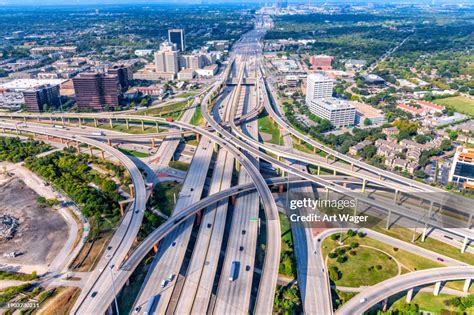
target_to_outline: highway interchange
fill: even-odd
[[[125,214],[109,245],[111,249],[90,275],[73,310],[74,314],[99,314],[109,310],[114,298],[113,284],[118,292],[126,284],[133,271],[155,245],[160,245],[132,308],[141,314],[152,304],[154,313],[199,314],[209,313],[220,314],[271,314],[273,305],[280,261],[281,237],[278,208],[269,186],[286,186],[291,182],[292,191],[314,193],[314,185],[359,201],[384,213],[425,224],[425,228],[435,228],[460,239],[463,251],[473,239],[471,205],[458,197],[456,215],[440,209],[445,206],[443,196],[429,186],[374,167],[335,151],[311,139],[291,127],[280,110],[275,90],[267,80],[262,63],[260,40],[272,23],[265,17],[259,17],[254,30],[247,33],[234,45],[227,67],[203,95],[195,98],[194,103],[178,121],[172,122],[156,117],[106,113],[100,114],[0,114],[5,121],[0,123],[0,127],[14,131],[41,134],[63,139],[73,144],[84,143],[104,152],[124,165],[131,175],[134,189],[134,203]],[[143,219],[149,190],[137,166],[125,155],[109,144],[114,141],[147,141],[161,136],[159,148],[151,159],[156,161],[151,167],[155,171],[165,168],[171,160],[180,142],[178,135],[184,132],[196,133],[200,139],[187,173],[172,216],[131,251]],[[309,230],[292,224],[300,288],[305,314],[329,314],[333,312],[329,281],[323,260]],[[359,314],[389,296],[415,286],[455,279],[471,279],[474,274],[473,266],[465,266],[455,270],[450,267],[399,277],[362,292],[338,311],[342,314]],[[60,130],[45,126],[48,122],[69,119],[92,120],[94,116],[111,122],[138,121],[166,125],[167,131],[151,135],[136,135],[107,132],[107,137],[93,136],[89,128],[78,130]],[[285,136],[283,147],[260,142],[256,117],[263,108],[278,125]],[[293,150],[292,139],[289,134],[338,160],[302,154]],[[361,194],[370,187],[381,187],[394,195],[396,202],[381,196]],[[200,106],[207,125],[200,128],[189,123],[196,107]],[[282,177],[269,179],[262,176],[262,160],[271,165]],[[335,177],[309,174],[307,164],[333,170]],[[259,239],[261,231],[265,232],[265,248],[263,262],[257,259]],[[398,201],[399,195],[419,201],[421,191],[428,197],[418,206]],[[234,260],[240,263],[237,280],[228,280]],[[200,225],[191,243],[197,213]],[[433,259],[440,256],[428,251],[427,255]],[[254,80],[256,84],[242,84],[247,80]],[[226,84],[230,77],[235,84]],[[237,174],[234,184],[232,174]],[[257,260],[261,267],[256,270]]]

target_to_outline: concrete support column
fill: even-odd
[[[113,121],[111,117],[109,120],[110,128],[113,129]]]
[[[153,136],[151,139],[151,143],[153,148],[155,147],[155,140]]]
[[[108,145],[111,146],[112,146],[112,141],[109,137],[107,140]]]
[[[354,211],[353,215],[355,216],[357,215],[359,202],[358,199],[355,199]]]
[[[325,159],[327,165],[328,163],[329,157],[330,156],[326,154]]]
[[[50,117],[50,118],[50,122],[52,125],[53,121],[52,117]]]
[[[141,124],[141,128],[143,132],[145,129],[144,125],[144,121],[142,119]]]
[[[213,147],[214,152],[218,152],[219,151],[219,147],[218,143],[214,142]]]
[[[92,158],[94,156],[93,147],[89,145],[90,156],[91,154]]]
[[[119,204],[121,215],[122,217],[124,214],[124,206],[122,202],[119,203]]]
[[[396,204],[398,203],[398,197],[399,191],[397,190],[395,190],[395,193],[393,203]]]
[[[317,154],[317,148],[315,147],[313,147],[313,154]]]
[[[231,201],[232,205],[235,205],[236,201],[236,195],[231,195]]]
[[[317,173],[318,177],[320,174],[320,170],[321,168],[319,164],[317,167]]]
[[[388,216],[387,215],[386,229],[388,230],[390,227],[391,215],[391,211],[393,210],[389,209]]]
[[[94,127],[98,128],[96,127],[98,127],[98,123],[96,118],[94,118]]]
[[[80,118],[79,117],[78,122],[79,127],[82,127],[82,119]]]
[[[155,122],[156,132],[159,133],[160,132],[159,123],[157,122]]]
[[[61,116],[62,126],[65,126],[65,121],[63,116]]]
[[[80,145],[78,141],[76,144],[76,150],[79,155],[81,153],[80,149]]]
[[[235,164],[236,162],[236,171],[239,171],[240,173],[240,168],[241,164],[240,166],[240,161],[236,159]]]
[[[104,161],[105,159],[105,152],[103,151],[101,151],[101,156]]]
[[[23,121],[26,125],[26,117],[23,117]]]
[[[126,125],[126,129],[129,130],[129,119],[125,119]]]
[[[463,292],[466,292],[466,294],[469,290],[470,285],[472,280],[472,278],[468,278],[467,280],[466,278],[463,288]]]
[[[129,185],[130,190],[130,194],[133,199],[135,196],[135,194],[134,185],[132,184]]]
[[[464,253],[467,248],[469,239],[468,239],[467,235],[464,239],[463,244],[462,242],[461,253]]]
[[[333,173],[333,175],[336,176],[337,174],[336,170],[334,168]]]
[[[438,282],[436,282],[435,285],[433,293],[436,296],[438,296],[441,290],[441,286],[442,282],[440,281]]]
[[[421,237],[422,242],[424,242],[426,238],[428,225],[428,220],[430,219],[434,203],[435,202],[431,201],[430,204],[428,215],[425,221],[425,224],[423,229],[422,238]]]
[[[329,198],[329,188],[326,187],[325,194],[325,199],[328,200]]]
[[[408,290],[407,293],[406,299],[406,303],[411,303],[413,296],[414,288],[412,288]]]
[[[355,164],[351,163],[351,171],[355,170],[354,169],[354,165]]]
[[[37,117],[37,122],[40,122],[40,117]]]
[[[197,133],[196,134],[196,138],[198,142],[201,140],[201,134]]]
[[[154,244],[153,246],[153,250],[155,254],[158,252],[158,244]]]
[[[362,193],[366,192],[365,191],[366,185],[366,180],[364,177],[362,184]]]

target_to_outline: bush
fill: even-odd
[[[340,238],[340,234],[333,234],[330,236],[331,240],[338,240]]]
[[[328,257],[332,259],[337,257],[339,255],[335,252],[330,252],[328,255]]]
[[[350,237],[354,237],[356,234],[356,232],[354,230],[350,229],[347,231],[347,235]]]
[[[342,276],[342,272],[340,272],[338,268],[335,266],[333,266],[329,268],[329,276],[330,280],[334,282],[340,280]]]
[[[345,248],[340,247],[335,250],[335,251],[338,256],[340,256],[344,255],[346,251]]]
[[[375,268],[377,270],[381,270],[382,268],[382,266],[380,265],[376,265]]]
[[[367,235],[363,232],[358,232],[357,236],[358,234],[358,237],[362,238],[366,236]]]
[[[339,256],[338,256],[336,261],[339,263],[341,263],[341,264],[346,262],[348,260],[347,256],[343,255]]]
[[[396,246],[395,248],[394,246],[393,251],[397,252],[399,250]]]
[[[352,250],[348,253],[352,256],[355,256],[357,254],[356,251]]]
[[[351,249],[355,249],[355,248],[359,247],[359,243],[357,242],[352,242],[351,241],[350,246]]]

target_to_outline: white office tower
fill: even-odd
[[[160,45],[160,50],[155,53],[155,63],[156,71],[160,73],[164,73],[177,74],[179,70],[178,61],[178,52],[175,45],[173,45],[168,42],[165,42]]]
[[[308,75],[307,79],[306,96],[306,103],[309,107],[311,101],[317,99],[329,98],[332,97],[333,87],[333,80],[325,75],[317,73],[313,73]]]
[[[336,127],[336,128],[354,125],[356,112],[355,107],[350,104],[346,101],[333,98],[328,98],[324,99],[316,99],[310,102],[309,107],[310,112],[316,115],[321,118],[326,119],[330,121],[332,126]]]

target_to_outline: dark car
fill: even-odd
[[[250,271],[250,267],[248,264],[245,269],[246,271]]]
[[[242,247],[241,245],[239,248],[239,251],[243,251],[244,249],[243,245]]]
[[[91,294],[92,299],[93,298],[97,295],[97,293],[99,292],[95,291]]]

